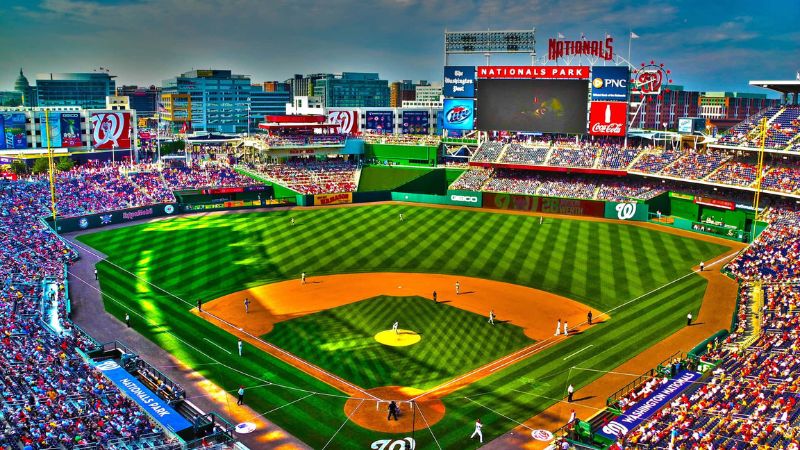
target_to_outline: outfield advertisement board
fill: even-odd
[[[478,81],[477,102],[478,113],[477,128],[481,130],[497,130],[566,133],[586,133],[588,82],[581,80],[536,80],[490,79]]]
[[[490,209],[508,210],[582,216],[603,217],[605,212],[605,202],[599,201],[573,199],[550,197],[541,197],[515,194],[493,193],[483,193],[483,207]]]
[[[131,149],[131,114],[127,112],[109,112],[107,113],[92,113],[91,117],[92,131],[92,147],[96,149],[110,150],[111,149]]]
[[[352,193],[348,192],[346,193],[326,194],[322,194],[314,195],[314,205],[317,206],[333,205],[338,204],[348,204],[353,202]]]
[[[61,113],[61,122],[60,126],[61,134],[61,145],[64,147],[78,147],[82,145],[81,126],[81,120],[80,113]]]
[[[624,202],[620,203],[616,202],[606,202],[605,207],[605,218],[622,220],[639,221],[649,221],[649,206],[644,203],[639,203],[635,202]]]
[[[484,195],[480,192],[470,191],[448,191],[447,195],[438,195],[411,193],[391,192],[391,200],[396,201],[401,201],[419,203],[437,204],[461,206],[476,207],[481,207]]]
[[[597,136],[623,136],[626,134],[627,116],[627,102],[622,102],[592,101],[590,109],[589,134]]]
[[[358,110],[338,110],[330,109],[327,114],[328,122],[337,124],[340,126],[339,131],[342,134],[355,134],[359,132],[359,114]]]
[[[702,374],[698,372],[684,371],[660,386],[644,399],[627,408],[624,414],[612,420],[596,432],[607,439],[614,441],[620,436],[625,436],[630,431],[640,425],[679,395],[694,382],[700,379]]]
[[[57,227],[57,232],[68,232],[101,227],[114,224],[123,223],[139,220],[172,215],[177,212],[177,204],[156,204],[150,206],[127,209],[96,214],[91,214],[79,217],[58,218]],[[48,218],[48,223],[52,220]]]
[[[594,66],[592,69],[591,81],[592,85],[591,96],[592,101],[608,101],[627,102],[628,96],[628,84],[630,77],[629,67],[625,66]]]
[[[135,377],[113,360],[105,360],[96,364],[96,368],[129,398],[135,402],[154,419],[165,428],[171,432],[176,433],[191,427],[192,423],[182,416],[167,403],[145,386]]]
[[[45,113],[40,113],[40,123],[41,141],[40,148],[48,148],[48,136],[49,138],[49,147],[62,147],[62,136],[60,114],[55,112],[48,113],[46,118]]]
[[[449,130],[471,130],[474,128],[475,114],[475,101],[472,99],[444,99],[443,106],[443,113],[439,114],[442,119],[442,128]]]
[[[394,116],[392,111],[367,111],[365,115],[365,129],[379,133],[393,133],[394,129]]]
[[[2,133],[2,139],[0,139],[0,149],[22,149],[27,148],[26,119],[25,114],[19,113],[13,113],[9,114],[0,114],[0,133]]]
[[[402,111],[402,127],[401,132],[404,134],[429,134],[429,111]]]
[[[443,95],[446,97],[469,98],[473,98],[475,91],[476,68],[473,66],[445,66],[444,71]]]

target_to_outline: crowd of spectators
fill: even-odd
[[[473,169],[464,171],[451,185],[449,189],[458,190],[468,190],[477,191],[482,189],[486,182],[493,175],[493,169]]]
[[[388,134],[364,133],[362,137],[365,143],[378,144],[414,145],[425,146],[438,146],[441,142],[441,137],[437,135],[398,134]]]
[[[728,154],[720,151],[708,150],[702,152],[693,150],[690,150],[672,164],[666,167],[661,173],[665,175],[687,179],[702,180],[732,156]]]
[[[481,144],[473,156],[472,161],[481,162],[495,162],[498,158],[503,150],[505,144],[495,141],[488,141]]]
[[[800,212],[787,207],[772,209],[769,217],[770,225],[738,258],[728,265],[728,269],[739,279],[749,281],[759,279],[771,282],[778,281],[800,281]]]
[[[502,158],[499,162],[506,163],[511,163],[535,165],[544,165],[550,150],[548,146],[543,144],[533,145],[523,145],[516,143],[512,143],[508,145],[507,149]]]
[[[67,317],[64,287],[65,266],[76,258],[76,254],[39,219],[48,213],[49,188],[42,180],[30,179],[11,182],[0,182],[0,256],[3,262],[0,266],[0,408],[0,448],[33,450],[57,448],[89,448],[123,439],[151,442],[151,447],[168,445],[169,440],[145,413],[78,355],[76,349],[87,350],[94,347],[94,342],[72,326]],[[45,320],[44,313],[47,309],[55,311]]]
[[[598,153],[598,149],[591,146],[585,146],[587,147],[571,148],[553,147],[553,149],[548,164],[553,166],[574,167],[583,167],[588,168],[593,166]]]
[[[623,170],[627,169],[636,158],[643,150],[639,148],[625,148],[615,145],[602,146],[598,168],[606,169]]]
[[[680,150],[664,149],[652,149],[647,151],[634,163],[630,169],[635,172],[639,172],[655,174],[660,172],[684,155],[684,152]]]
[[[706,179],[709,181],[740,186],[749,186],[755,182],[758,173],[756,165],[746,161],[729,161],[712,174]]]
[[[760,148],[762,139],[760,128],[760,120],[766,116],[768,120],[764,145],[768,149],[795,151],[795,148],[800,147],[800,106],[784,106],[769,108],[749,118],[733,127],[720,137],[717,143],[721,145],[743,147]]]
[[[258,174],[274,182],[285,186],[302,194],[317,194],[351,192],[357,189],[356,176],[358,166],[353,162],[337,158],[324,160],[302,159],[291,159],[285,163],[270,163],[250,165],[249,168]]]

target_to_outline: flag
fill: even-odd
[[[605,37],[607,39],[611,38],[611,36],[608,32],[607,34],[606,32]]]
[[[585,33],[581,33],[581,40],[586,40],[586,36]]]
[[[564,39],[565,37],[565,35],[559,32],[557,35],[557,38],[560,39]]]
[[[635,33],[631,31],[630,34],[630,38],[633,39],[638,39],[640,36]]]
[[[165,107],[162,102],[158,102],[158,113],[167,113],[167,109]]]

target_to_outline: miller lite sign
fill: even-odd
[[[590,113],[589,134],[597,136],[624,136],[626,132],[627,114],[627,102],[615,102],[591,101]]]

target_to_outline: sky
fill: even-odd
[[[653,1],[581,0],[230,0],[0,0],[0,35],[4,43],[0,48],[0,90],[10,90],[21,66],[32,84],[37,72],[91,72],[99,67],[110,68],[118,84],[160,85],[164,80],[191,69],[227,69],[250,76],[253,81],[284,80],[298,73],[377,72],[388,81],[406,79],[442,82],[444,31],[535,29],[538,54],[547,54],[547,41],[561,33],[568,39],[602,39],[607,33],[614,37],[615,52],[627,57],[630,30],[641,36],[631,42],[631,61],[636,65],[653,60],[671,70],[674,83],[691,90],[770,93],[747,85],[750,79],[794,79],[800,68],[800,0]],[[529,55],[493,58],[494,64],[531,64]],[[484,57],[452,56],[451,64],[482,65]]]

